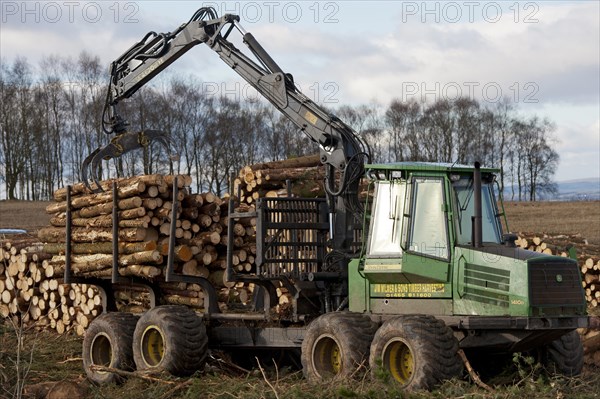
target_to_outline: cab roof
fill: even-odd
[[[474,165],[470,165],[445,163],[423,162],[395,162],[397,163],[375,164],[369,164],[365,165],[365,169],[367,172],[372,171],[394,171],[417,172],[438,172],[449,173],[453,172],[464,173],[472,173],[474,170]],[[488,168],[481,166],[481,173],[499,173],[501,169],[495,168]]]

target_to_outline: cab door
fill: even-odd
[[[448,222],[448,213],[449,207],[446,200],[445,191],[445,181],[443,177],[413,177],[411,184],[412,188],[411,201],[406,214],[404,223],[408,228],[404,244],[405,251],[403,259],[403,272],[408,276],[411,283],[445,283],[450,282],[451,261],[451,249]]]

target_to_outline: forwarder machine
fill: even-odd
[[[459,376],[463,370],[459,349],[469,354],[528,352],[558,372],[571,376],[581,373],[584,353],[576,329],[589,325],[577,261],[516,248],[514,234],[504,234],[494,186],[496,169],[452,164],[409,162],[370,165],[367,147],[350,127],[299,92],[290,73],[285,73],[252,35],[241,28],[238,16],[229,14],[219,17],[213,8],[203,7],[188,21],[169,33],[149,33],[111,64],[109,86],[103,118],[105,131],[117,134],[108,145],[93,152],[82,165],[86,183],[89,169],[97,190],[99,162],[158,140],[168,146],[167,136],[158,131],[127,132],[127,123],[119,114],[116,107],[194,46],[204,44],[318,145],[326,173],[324,182],[325,198],[263,198],[254,213],[235,213],[233,194],[228,218],[257,217],[257,265],[251,274],[238,274],[231,265],[232,242],[228,248],[227,280],[255,284],[254,299],[245,311],[220,312],[215,289],[202,277],[183,276],[174,272],[172,250],[165,266],[165,280],[200,284],[205,293],[205,308],[201,314],[183,306],[161,305],[160,286],[139,279],[118,277],[116,255],[111,279],[77,279],[66,266],[65,281],[94,283],[103,293],[105,313],[90,324],[83,345],[84,367],[89,378],[98,383],[118,380],[118,375],[89,367],[95,365],[120,368],[165,369],[176,375],[190,375],[203,367],[209,348],[241,353],[250,350],[268,350],[300,354],[304,374],[309,380],[350,377],[363,365],[386,372],[406,389],[432,388],[444,380]],[[151,308],[140,317],[117,311],[113,297],[116,285],[140,284],[150,292]],[[293,294],[292,311],[281,315],[271,311],[276,302],[275,288],[282,286]],[[253,56],[244,55],[229,39],[237,31]],[[368,179],[368,201],[359,199],[360,179]]]

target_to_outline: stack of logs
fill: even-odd
[[[596,259],[583,255],[578,257],[582,278],[582,285],[585,291],[586,299],[590,307],[597,308],[600,301],[600,259]],[[519,247],[534,251],[551,255],[556,255],[565,257],[569,256],[567,249],[558,246],[549,242],[545,242],[544,239],[538,236],[527,236],[520,234],[519,238],[514,243]]]
[[[283,197],[288,196],[287,182],[290,182],[291,194],[298,197],[316,198],[324,196],[323,183],[325,172],[318,155],[314,155],[278,161],[256,164],[242,168],[234,182],[234,193],[239,196],[241,203],[254,204],[259,197]]]
[[[222,308],[226,307],[228,302],[248,303],[254,286],[232,283],[225,280],[226,258],[226,245],[228,236],[227,201],[211,193],[189,194],[187,188],[191,183],[190,176],[178,176],[178,211],[173,215],[173,176],[147,175],[117,181],[118,188],[119,244],[118,271],[121,276],[134,276],[156,281],[164,294],[163,299],[166,303],[185,305],[202,310],[204,303],[202,290],[198,284],[164,283],[165,268],[168,252],[172,218],[176,219],[174,259],[174,271],[181,274],[207,278],[219,292]],[[112,273],[112,180],[100,183],[107,192],[89,195],[84,185],[79,184],[72,186],[72,245],[71,270],[75,277],[110,277]],[[54,256],[44,262],[56,273],[63,274],[65,267],[66,190],[57,190],[54,196],[55,202],[46,208],[51,215],[51,227],[40,229],[39,238],[46,243],[44,250]],[[234,246],[233,264],[238,272],[252,272],[256,252],[254,219],[236,221],[233,226]],[[146,292],[129,289],[117,293],[117,302],[128,309],[145,308],[148,304]]]
[[[43,246],[35,237],[27,236],[19,236],[13,239],[3,242],[0,248],[0,316],[11,319],[13,323],[35,324],[36,327],[47,327],[55,330],[60,334],[73,329],[78,335],[82,336],[90,321],[102,311],[100,295],[95,287],[84,284],[61,285],[61,280],[54,275],[54,270],[47,267],[47,260],[52,256],[43,250]]]

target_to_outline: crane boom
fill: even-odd
[[[358,199],[358,184],[364,172],[364,164],[369,158],[368,148],[350,127],[315,103],[296,88],[292,75],[284,72],[251,33],[246,32],[239,24],[239,15],[228,14],[218,17],[215,10],[210,7],[203,7],[197,11],[191,19],[172,32],[157,34],[151,31],[110,65],[110,82],[103,117],[104,130],[108,133],[125,134],[127,124],[116,111],[118,103],[133,94],[194,46],[204,43],[219,55],[221,59],[291,121],[313,141],[319,145],[321,162],[326,165],[326,176],[324,184],[330,212],[330,232],[334,253],[342,256],[333,256],[335,264],[347,259],[354,239],[354,231],[362,224],[362,207]],[[244,42],[257,61],[241,52],[227,39],[234,30],[240,33]],[[96,157],[111,157],[101,151]]]

